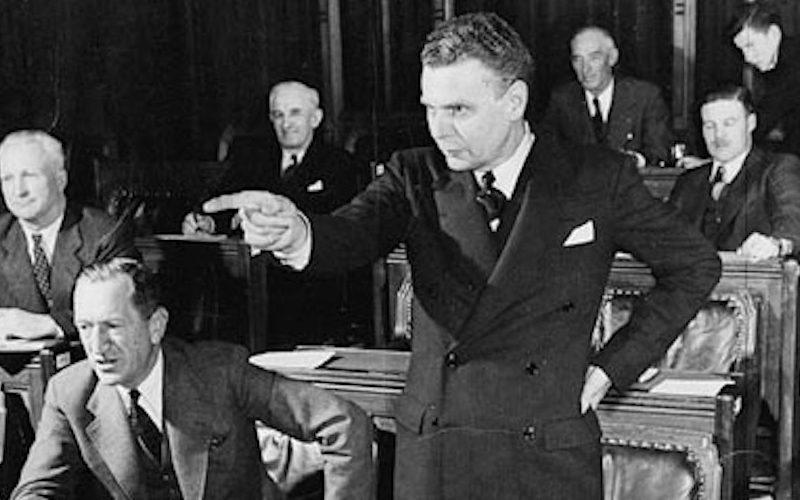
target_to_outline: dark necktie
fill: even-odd
[[[34,247],[34,261],[33,270],[38,289],[45,300],[50,309],[53,302],[51,288],[51,268],[41,243],[42,243],[42,238],[41,234],[33,234],[32,236]]]
[[[289,165],[284,168],[282,172],[282,177],[284,177],[288,175],[298,164],[298,157],[295,153],[290,156],[290,161]]]
[[[596,140],[598,144],[605,144],[604,122],[599,101],[597,97],[593,98],[594,113],[591,118],[594,132]]]
[[[719,165],[713,179],[711,183],[711,196],[714,201],[718,201],[722,196],[727,185],[727,184],[724,180],[724,175],[725,171],[723,165]]]
[[[487,217],[490,222],[500,217],[507,201],[504,194],[498,189],[494,187],[495,178],[492,172],[491,171],[484,173],[481,179],[482,186],[475,199],[483,206],[487,214]]]
[[[136,389],[131,389],[129,393],[130,397],[129,418],[131,427],[140,445],[149,458],[153,460],[156,464],[161,464],[161,446],[162,436],[158,428],[151,419],[148,414],[138,403],[140,392]]]

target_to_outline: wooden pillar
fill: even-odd
[[[697,19],[696,0],[673,0],[673,78],[672,101],[673,128],[677,130],[686,130],[691,122],[692,104],[694,100],[694,83],[696,52],[696,35]]]
[[[433,11],[434,19],[436,22],[449,19],[455,16],[455,0],[432,0]]]
[[[320,29],[323,88],[320,89],[325,103],[325,113],[327,118],[323,123],[325,135],[335,143],[339,142],[340,129],[337,125],[344,107],[344,94],[341,22],[341,17],[339,0],[319,0],[319,25]]]

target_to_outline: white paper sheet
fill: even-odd
[[[666,378],[656,383],[650,390],[651,393],[705,396],[714,397],[724,386],[733,383],[733,380],[721,377],[719,378],[705,378],[701,379],[679,378]]]
[[[250,362],[255,365],[263,368],[275,370],[286,369],[313,369],[321,366],[335,355],[335,350],[304,350],[294,351],[282,351],[268,352],[252,355],[250,358]]]

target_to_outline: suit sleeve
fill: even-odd
[[[302,441],[315,442],[319,445],[324,463],[325,500],[348,499],[367,499],[373,497],[372,430],[371,422],[365,413],[354,404],[305,382],[297,381],[261,369],[249,364],[243,358],[239,389],[240,397],[252,418],[259,419],[267,425]]]
[[[13,500],[72,498],[72,484],[76,475],[86,470],[68,420],[58,404],[57,389],[51,383],[47,389],[41,419],[36,432],[36,438],[30,450],[18,483],[11,496]]]
[[[633,313],[628,324],[618,330],[593,361],[607,373],[616,387],[623,389],[632,383],[645,368],[660,358],[703,304],[720,277],[721,265],[716,251],[702,235],[679,218],[672,207],[653,198],[644,186],[632,165],[628,162],[617,177],[613,204],[616,224],[614,238],[617,246],[648,265],[655,279],[655,284]]]
[[[789,239],[793,242],[794,254],[800,253],[800,160],[792,155],[779,155],[775,166],[768,176],[767,194],[768,198],[767,203],[772,229],[772,236]]]

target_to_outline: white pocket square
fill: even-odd
[[[566,238],[563,244],[564,247],[569,247],[593,242],[595,239],[594,225],[592,220],[588,220],[588,221],[574,228]]]
[[[313,183],[307,186],[306,190],[308,191],[306,192],[319,192],[323,190],[324,190],[324,185],[322,181],[323,180],[318,180]]]

